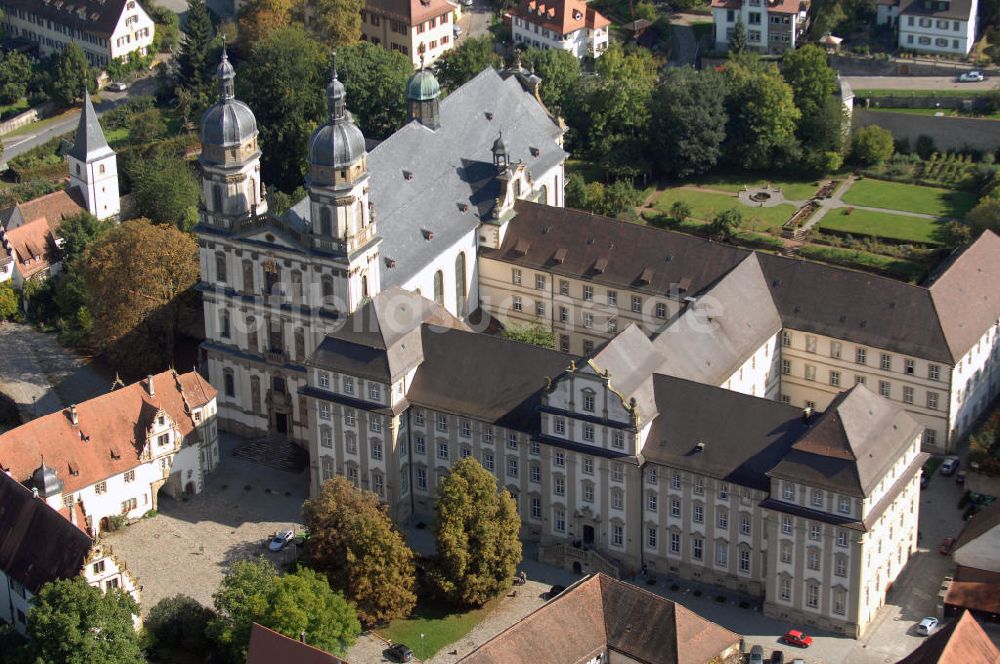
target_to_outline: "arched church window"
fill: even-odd
[[[213,211],[217,212],[221,212],[223,209],[223,196],[222,189],[221,185],[215,184],[217,185],[213,185]]]
[[[329,304],[334,296],[334,281],[331,275],[324,275],[322,278],[322,296],[324,300],[324,304]]]
[[[254,317],[251,316],[246,318],[247,338],[247,342],[248,350],[254,353],[259,351],[257,324]]]
[[[456,310],[459,316],[464,313],[467,292],[466,289],[466,258],[464,252],[460,252],[456,258],[455,268],[456,290]]]
[[[222,310],[220,314],[220,337],[224,339],[229,339],[231,335],[230,316],[228,310]]]
[[[305,348],[305,334],[303,328],[296,328],[294,336],[296,359],[302,362],[305,358],[306,351]]]
[[[542,185],[540,188],[540,193],[538,202],[541,204],[546,205],[548,204],[548,200],[547,185]]]
[[[368,282],[367,275],[362,275],[361,280],[361,294],[363,298],[369,298]]]
[[[332,237],[333,233],[332,228],[332,215],[330,209],[327,207],[322,207],[320,213],[320,231],[323,236]]]
[[[443,272],[439,270],[434,274],[433,292],[434,290],[434,301],[440,305],[444,305],[443,296]]]
[[[259,192],[256,179],[251,177],[250,182],[250,204],[256,204],[259,200]]]
[[[254,414],[261,414],[261,385],[259,376],[251,376],[251,409]]]
[[[227,397],[235,397],[235,381],[233,371],[232,369],[224,369],[224,392]]]

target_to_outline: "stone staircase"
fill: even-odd
[[[538,561],[547,564],[560,567],[569,571],[579,572],[584,574],[603,573],[613,578],[620,578],[621,572],[619,564],[593,549],[578,547],[565,543],[538,544]]]
[[[309,461],[309,455],[307,450],[286,439],[276,435],[272,435],[254,439],[232,451],[232,456],[260,465],[279,470],[296,474],[300,473],[308,467]]]

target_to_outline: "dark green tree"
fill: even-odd
[[[76,43],[70,42],[61,54],[52,56],[46,80],[45,90],[51,100],[61,107],[70,106],[78,99],[83,97],[83,86],[85,85],[92,95],[97,91],[96,74],[89,66],[83,51]]]
[[[561,49],[529,49],[522,56],[523,66],[532,71],[541,78],[540,96],[550,112],[559,115],[564,115],[564,107],[571,90],[577,83],[580,77],[580,61],[571,52]]]
[[[684,200],[677,200],[672,205],[668,213],[668,217],[676,224],[681,224],[692,216],[692,209]]]
[[[435,67],[436,75],[441,85],[448,91],[453,91],[489,67],[499,68],[503,66],[502,58],[494,51],[493,38],[489,35],[479,37],[470,37],[440,57],[436,62]]]
[[[19,309],[19,300],[18,295],[11,285],[10,281],[0,282],[0,320],[9,320],[15,317]]]
[[[211,88],[213,63],[210,58],[210,52],[212,36],[212,23],[208,8],[203,0],[188,0],[187,18],[183,27],[185,37],[182,42],[177,58],[176,81],[179,87],[186,88],[197,96],[209,95]]]
[[[875,125],[870,125],[857,129],[854,133],[851,145],[851,157],[854,162],[863,166],[873,166],[883,163],[892,156],[894,149],[892,134],[887,130]]]
[[[726,78],[711,70],[699,72],[689,68],[675,68],[667,71],[653,95],[653,107],[657,111],[651,115],[650,136],[657,170],[663,174],[681,178],[707,171],[714,167],[721,155],[728,117],[725,110]]]
[[[182,230],[189,231],[197,222],[201,188],[193,172],[186,162],[181,158],[160,150],[154,150],[147,159],[131,160],[129,164],[129,174],[138,212],[156,223],[173,225]]]
[[[163,138],[167,132],[162,113],[159,109],[153,108],[148,110],[132,115],[128,123],[128,143],[134,146],[146,146]]]
[[[737,20],[737,21],[732,34],[730,37],[728,47],[730,52],[741,54],[745,52],[746,48],[746,30],[741,20]]]
[[[81,576],[72,579],[52,581],[43,586],[32,607],[28,625],[29,647],[32,654],[38,661],[65,664],[90,664],[94,662],[109,664],[139,664],[143,662],[137,633],[133,626],[133,615],[138,614],[138,607],[131,597],[118,589],[109,589],[104,593],[99,589],[89,585]]]
[[[273,565],[264,559],[253,561],[238,561],[227,571],[214,597],[215,616],[209,622],[207,633],[234,662],[244,662],[253,622],[259,622],[268,611],[276,586],[278,575]]]
[[[737,209],[734,208],[718,213],[712,220],[710,224],[710,233],[714,238],[724,240],[730,239],[740,227],[742,223],[742,213]]]
[[[210,649],[211,642],[206,634],[206,629],[209,623],[214,617],[214,612],[187,595],[178,594],[162,599],[150,609],[144,623],[145,630],[153,637],[152,648],[154,652],[182,647],[186,651],[195,655],[202,655]],[[166,657],[162,656],[156,659],[164,661]]]
[[[381,140],[386,138],[403,125],[407,117],[406,83],[413,72],[412,62],[399,51],[391,51],[366,40],[355,45],[339,49],[337,53],[337,65],[339,77],[344,84],[349,105],[357,123],[367,137]]]
[[[443,594],[457,604],[469,606],[480,606],[511,587],[516,567],[521,560],[522,550],[519,538],[520,519],[514,499],[504,487],[498,487],[496,478],[482,467],[473,457],[466,457],[452,466],[451,473],[440,483],[435,508],[435,532],[439,562],[435,577]]]
[[[32,76],[32,69],[31,62],[24,54],[17,51],[4,51],[0,56],[0,104],[12,104],[21,98],[26,94],[29,82]]]
[[[344,477],[339,475],[324,483],[320,495],[303,505],[304,522],[310,534],[307,544],[306,554],[312,568],[324,574],[335,587],[343,589],[349,599],[357,608],[359,616],[366,624],[377,624],[408,615],[417,602],[414,592],[415,573],[412,553],[401,534],[397,531],[374,493],[356,488]]]
[[[306,642],[315,647],[343,656],[349,646],[353,645],[361,631],[361,626],[355,609],[346,601],[341,593],[332,590],[325,577],[308,568],[302,567],[293,573],[278,577],[268,603],[268,609],[258,621],[263,625],[292,638],[300,638],[303,634]]]
[[[787,83],[791,86],[795,104],[804,117],[819,112],[836,90],[836,72],[828,65],[825,51],[816,44],[807,44],[801,47],[787,51],[782,60],[781,72]]]
[[[727,82],[727,110],[729,117],[726,145],[729,157],[733,163],[748,169],[770,168],[792,160],[798,150],[795,130],[801,114],[794,103],[792,90],[782,77],[774,64],[763,62],[753,54],[731,55],[725,70]]]
[[[507,327],[503,332],[503,337],[507,339],[551,349],[555,349],[555,336],[552,331],[539,325],[530,325],[514,326]]]
[[[236,79],[237,93],[255,112],[263,146],[262,179],[281,190],[290,192],[302,182],[305,174],[307,142],[312,130],[327,117],[325,90],[330,74],[326,49],[300,26],[294,24],[274,32],[267,38],[253,45],[247,63],[241,67]],[[348,96],[348,106],[353,104]]]
[[[84,211],[76,215],[66,218],[60,223],[59,230],[60,236],[63,240],[62,253],[62,259],[65,264],[73,264],[84,254],[87,247],[96,239],[111,229],[115,227],[116,223],[109,219],[99,220],[88,212]]]

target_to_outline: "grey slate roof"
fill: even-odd
[[[751,254],[713,286],[703,293],[678,319],[667,326],[657,335],[654,344],[663,360],[658,372],[713,385],[719,385],[745,363],[749,357],[767,341],[781,330],[782,324],[780,316],[771,299],[765,278],[755,254]]]
[[[900,0],[899,15],[906,15],[925,16],[944,19],[955,19],[969,21],[972,17],[972,10],[973,4],[972,0],[952,0],[942,3],[938,0]]]
[[[66,0],[62,2],[45,2],[38,0],[4,0],[5,10],[10,11],[20,9],[39,16],[61,25],[65,25],[81,31],[109,38],[113,33],[125,9],[127,0]],[[138,5],[134,11],[144,11]]]
[[[75,137],[73,146],[66,154],[83,162],[88,162],[115,154],[107,142],[89,95],[89,91],[85,90],[84,103]]]
[[[911,446],[922,428],[906,411],[889,401],[874,394],[861,383],[848,390],[839,394],[811,429],[793,445],[788,455],[771,470],[770,475],[866,498],[907,446]]]
[[[537,100],[525,91],[515,76],[505,80],[495,69],[487,69],[440,101],[441,127],[435,131],[413,120],[369,152],[368,161],[371,201],[375,206],[383,260],[381,282],[383,287],[404,284],[445,250],[476,229],[491,213],[495,197],[499,194],[491,147],[502,130],[513,162],[523,160],[530,175],[537,177],[562,161],[567,156],[557,141],[563,132]],[[310,213],[307,198],[292,207],[291,215],[308,221]],[[433,233],[433,239],[427,240],[423,230]],[[395,260],[394,268],[385,267],[388,260]],[[467,211],[460,210],[460,204],[468,205]]]
[[[637,325],[632,324],[599,348],[589,359],[589,364],[599,372],[608,371],[611,387],[622,396],[627,404],[633,397],[636,401],[636,407],[642,421],[649,421],[657,414],[652,381],[653,372],[662,359],[653,344]]]
[[[26,488],[4,472],[0,472],[0,568],[9,576],[20,582],[32,593],[37,593],[42,585],[52,580],[72,578],[80,574],[92,545],[91,538]]]
[[[654,378],[655,395],[659,414],[653,422],[642,452],[646,460],[683,469],[764,490],[770,488],[766,473],[777,464],[807,429],[800,410],[788,405],[678,378],[657,374]],[[703,443],[703,450],[697,451],[698,442]]]

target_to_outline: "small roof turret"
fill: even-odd
[[[35,470],[32,476],[32,485],[39,493],[41,497],[47,499],[51,497],[62,493],[64,485],[61,479],[58,478],[56,470],[53,468],[45,465],[43,458],[39,468]]]
[[[234,89],[235,71],[229,61],[224,45],[216,73],[219,85],[219,100],[203,114],[201,125],[201,141],[203,145],[211,145],[221,147],[230,147],[240,145],[252,139],[258,132],[255,117],[247,105],[235,98]]]
[[[363,133],[354,123],[350,114],[346,109],[346,91],[344,86],[339,80],[334,60],[330,82],[327,87],[327,94],[329,115],[328,122],[315,130],[310,138],[308,149],[308,162],[310,167],[316,166],[342,169],[354,164],[366,154],[365,139]]]

